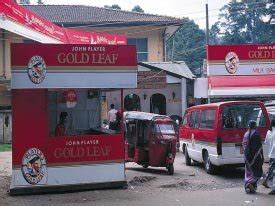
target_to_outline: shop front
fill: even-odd
[[[11,49],[12,79],[12,111],[13,119],[12,180],[10,188],[11,194],[18,194],[87,189],[105,187],[121,187],[126,184],[124,158],[124,138],[122,132],[101,128],[102,119],[101,115],[103,102],[107,100],[103,96],[104,91],[112,89],[135,88],[137,84],[137,68],[135,47],[131,46],[89,45],[12,44]]]
[[[234,100],[240,100],[244,99],[249,100],[259,100],[264,101],[272,99],[275,99],[275,44],[270,44],[268,45],[209,45],[207,48],[207,66],[208,88],[208,98],[210,102]]]

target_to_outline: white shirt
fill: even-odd
[[[266,136],[265,141],[264,143],[268,145],[269,150],[268,151],[268,157],[271,158],[275,158],[275,127],[272,127],[272,131],[268,130]]]
[[[116,115],[118,111],[114,109],[111,109],[108,113],[108,121],[111,122],[115,122],[116,120]]]

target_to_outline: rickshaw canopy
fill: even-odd
[[[162,115],[151,113],[135,111],[127,111],[129,112],[124,112],[124,118],[125,122],[127,120],[133,119],[137,120],[141,120],[145,121],[146,120],[151,121],[157,118],[169,118],[168,116]]]

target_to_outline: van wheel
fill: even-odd
[[[207,150],[206,152],[205,150],[204,155],[204,159],[203,157],[204,161],[204,166],[205,170],[207,173],[212,175],[216,173],[215,172],[216,167],[211,163],[210,158]]]
[[[173,175],[174,173],[174,165],[171,163],[169,164],[167,170],[168,168],[168,173],[169,175]]]
[[[148,168],[149,165],[145,164],[141,166],[144,168]]]
[[[186,145],[185,148],[185,154],[184,152],[185,156],[185,162],[187,166],[191,166],[191,159],[188,154],[187,147]]]

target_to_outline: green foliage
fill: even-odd
[[[0,152],[9,151],[11,151],[11,144],[0,144]]]
[[[220,43],[224,44],[228,44],[263,43],[271,43],[275,41],[275,29],[274,25],[269,24],[268,17],[269,19],[272,13],[270,5],[264,1],[240,1],[233,0],[222,8],[220,11],[220,20],[213,25],[210,31],[210,43],[215,44],[220,35],[221,40]]]
[[[136,12],[144,13],[144,10],[138,5],[136,5],[136,7],[135,5],[131,11]]]
[[[194,74],[198,73],[197,70],[202,67],[203,61],[204,58],[205,60],[205,34],[203,30],[199,29],[198,25],[194,23],[194,21],[187,18],[183,23],[183,24],[175,34],[167,42],[167,60],[170,61],[184,61]],[[173,46],[173,40],[174,42],[174,49]]]
[[[42,0],[37,0],[37,4],[39,5],[43,5],[44,4]]]
[[[111,6],[105,5],[104,8],[109,8],[119,10],[121,10],[121,7],[117,4],[115,4]]]

